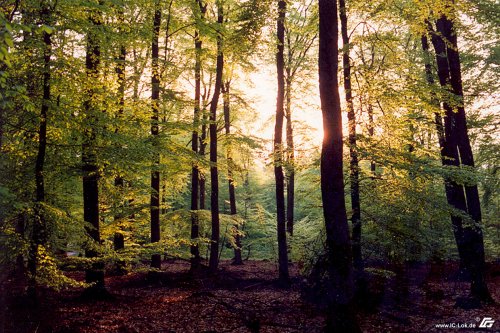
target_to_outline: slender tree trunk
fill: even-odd
[[[338,29],[337,2],[333,0],[319,0],[319,82],[324,134],[321,156],[321,185],[323,208],[326,230],[326,240],[328,259],[328,293],[329,299],[326,328],[325,332],[333,332],[352,333],[361,332],[353,308],[353,272],[350,241],[344,195],[343,172],[343,151],[342,124],[338,80]]]
[[[440,85],[448,90],[451,84],[451,92],[460,99],[459,106],[454,108],[447,100],[443,101],[443,106],[445,110],[444,125],[444,147],[442,151],[444,164],[458,167],[462,164],[470,167],[474,166],[473,156],[467,132],[465,110],[463,104],[463,93],[460,64],[456,36],[452,21],[443,15],[436,21],[436,28],[437,32],[432,35],[432,42],[435,49]],[[479,196],[477,190],[477,185],[471,186],[464,186],[458,184],[452,180],[447,180],[446,193],[449,204],[456,208],[468,213],[475,223],[464,225],[462,218],[457,216],[451,216],[461,262],[470,276],[471,282],[471,295],[479,299],[488,302],[492,300],[485,278],[485,261],[483,235],[480,227],[481,219]]]
[[[359,167],[357,149],[356,119],[354,109],[351,81],[350,46],[347,23],[347,16],[345,0],[339,0],[339,7],[341,26],[341,32],[343,43],[343,68],[344,86],[347,110],[349,135],[348,136],[349,145],[350,163],[349,173],[350,177],[350,191],[352,215],[351,214],[352,232],[352,250],[354,267],[359,276],[363,271],[363,264],[361,248],[361,214],[360,203],[359,180]]]
[[[274,169],[276,185],[277,232],[278,246],[279,282],[285,285],[289,284],[288,259],[286,233],[285,201],[284,194],[283,151],[282,137],[283,133],[284,107],[285,88],[284,67],[284,27],[286,11],[286,0],[278,0],[277,38],[278,41],[276,58],[278,89],[276,112],[276,120],[274,134]]]
[[[429,49],[429,44],[427,36],[424,34],[421,38],[421,42],[422,48],[424,55],[424,65],[427,83],[428,83],[430,87],[433,87],[435,84],[431,61],[431,57]],[[436,112],[434,115],[434,121],[436,128],[439,146],[441,150],[444,148],[444,130],[442,117],[440,113]],[[431,104],[438,108],[440,107],[440,103],[435,93],[431,91]],[[441,154],[443,165],[443,157]]]
[[[206,210],[206,178],[204,173],[200,169],[199,172],[199,210]],[[206,151],[207,126],[206,125],[207,117],[203,114],[203,123],[201,127],[202,132],[200,140],[200,146],[199,153],[200,159],[205,159]]]
[[[125,45],[121,43],[115,69],[118,81],[118,95],[119,101],[117,118],[119,118],[123,115],[125,103],[125,95],[126,83],[125,79],[126,69],[126,59],[127,53]],[[119,230],[115,232],[113,241],[115,252],[124,248],[124,236],[120,227]],[[119,195],[121,198],[125,183],[123,176],[119,173],[115,175],[114,184],[120,194]],[[118,10],[118,21],[120,25],[119,32],[123,34],[124,16],[124,10],[122,6]],[[114,214],[114,220],[117,222],[123,217],[122,212]],[[123,210],[124,206],[124,201],[120,200],[118,209]],[[117,126],[115,130],[115,134],[119,132],[119,127]],[[121,260],[121,264],[125,263]]]
[[[47,140],[47,119],[51,97],[51,71],[50,66],[52,50],[51,34],[44,31],[43,36],[44,47],[43,54],[43,95],[40,115],[39,132],[39,143],[35,168],[35,173],[36,191],[34,209],[34,219],[28,266],[31,277],[29,293],[36,299],[36,279],[38,267],[38,254],[40,246],[46,246],[47,238],[46,222],[44,214],[45,189],[44,174],[44,169]],[[44,8],[41,14],[46,22],[48,18],[50,9]]]
[[[94,242],[86,249],[85,253],[86,257],[93,258],[97,257],[99,254],[96,248],[100,243],[99,206],[99,197],[98,186],[99,172],[96,147],[98,119],[97,121],[98,106],[95,103],[95,96],[97,93],[93,87],[94,81],[98,81],[100,58],[100,43],[97,31],[101,21],[101,13],[96,10],[92,10],[89,15],[89,19],[91,24],[87,37],[86,64],[86,69],[89,86],[87,93],[87,99],[84,103],[86,121],[82,146],[83,181],[84,221],[92,226],[85,229]],[[94,284],[85,292],[95,297],[106,293],[104,277],[104,267],[103,263],[94,263],[90,269],[86,270],[86,282]]]
[[[218,180],[217,155],[217,120],[216,113],[222,84],[223,64],[224,63],[222,47],[222,32],[218,30],[217,39],[216,81],[215,82],[214,93],[210,107],[210,123],[209,127],[210,141],[210,164],[211,186],[211,211],[212,227],[210,253],[209,266],[210,272],[215,273],[218,267],[218,253],[220,238],[219,206],[218,191],[219,191]],[[223,20],[223,5],[221,0],[217,0],[217,4],[218,20],[217,20],[219,28],[222,28]]]
[[[119,118],[123,113],[124,111],[125,101],[125,95],[126,83],[125,79],[126,61],[126,57],[127,53],[125,45],[121,44],[120,47],[119,53],[115,70],[118,78],[118,93],[119,103],[118,114]],[[124,185],[124,178],[119,174],[115,176],[114,184],[121,190]],[[118,13],[118,19],[120,24],[124,25],[124,13],[123,8],[119,8]],[[123,32],[122,26],[120,26],[119,30],[122,34]],[[119,132],[118,126],[115,130],[115,134]]]
[[[200,124],[201,82],[201,59],[202,43],[198,28],[195,32],[195,94],[194,101],[195,103],[193,121],[192,144],[192,151],[196,156],[198,153],[198,149],[199,137],[198,132]],[[198,214],[199,206],[199,181],[200,179],[198,163],[196,160],[192,165],[191,184],[191,208],[192,212],[191,223],[191,238],[193,242],[196,242],[199,236],[199,218]],[[191,251],[191,270],[196,271],[199,267],[201,261],[199,248],[198,244],[192,244],[190,249]],[[203,19],[205,8],[199,0],[200,16]]]
[[[368,119],[368,133],[371,140],[373,140],[374,134],[374,124],[373,107],[370,101],[367,107]],[[370,170],[373,176],[374,174],[375,176],[376,169],[376,165],[375,161],[371,160],[370,163]]]
[[[291,104],[292,82],[290,67],[285,68],[287,72],[286,87],[286,105],[285,109],[286,129],[286,138],[287,146],[286,150],[287,154],[286,159],[287,181],[286,186],[287,190],[286,221],[287,231],[291,237],[293,236],[294,216],[295,173],[295,163],[294,140],[292,116]],[[289,64],[291,59],[289,55]]]
[[[160,1],[156,0],[153,24],[152,55],[152,77],[151,81],[152,87],[151,100],[152,104],[151,131],[153,138],[154,153],[153,166],[151,173],[151,190],[150,205],[151,227],[151,243],[160,242],[160,174],[158,169],[160,162],[160,156],[157,150],[157,137],[159,133],[159,101],[160,89],[159,58],[159,35],[161,20],[161,12]],[[152,254],[151,268],[161,269],[161,254]]]
[[[233,167],[232,152],[230,138],[229,139],[230,133],[231,124],[230,113],[230,81],[226,81],[222,87],[223,97],[223,101],[225,133],[228,138],[227,143],[227,152],[226,152],[228,172],[228,187],[230,206],[230,215],[237,215],[236,199],[234,182],[232,169]],[[242,265],[243,263],[241,253],[241,237],[239,234],[238,226],[237,225],[234,227],[236,232],[235,239],[236,246],[234,249],[234,254],[233,265]]]
[[[293,237],[294,209],[295,179],[295,159],[293,131],[292,112],[291,106],[292,104],[292,84],[293,80],[292,67],[292,62],[294,57],[292,49],[291,37],[289,31],[285,28],[284,33],[286,38],[287,50],[287,61],[285,65],[285,108],[286,132],[286,141],[287,145],[286,150],[286,158],[285,162],[286,170],[286,179],[285,177],[287,194],[286,199],[286,229],[289,235]]]

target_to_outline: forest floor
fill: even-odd
[[[35,332],[82,333],[113,332],[122,333],[167,332],[171,333],[204,332],[321,332],[324,324],[324,312],[316,305],[304,300],[302,291],[306,280],[300,276],[296,265],[291,265],[292,286],[288,289],[283,289],[276,283],[277,269],[275,263],[264,261],[246,261],[244,266],[233,266],[227,261],[221,262],[219,275],[207,278],[193,278],[188,273],[189,263],[182,261],[164,261],[162,267],[164,271],[154,283],[150,281],[145,272],[136,272],[121,276],[106,277],[106,284],[113,297],[108,300],[87,300],[80,297],[82,291],[77,288],[60,292],[43,290],[43,301],[38,307],[28,306],[15,287],[5,291],[3,318],[5,332]],[[369,287],[375,292],[372,301],[364,304],[368,309],[360,311],[359,320],[363,333],[409,332],[454,332],[456,328],[439,328],[435,325],[479,325],[486,316],[497,321],[486,332],[500,332],[500,306],[488,305],[478,309],[464,310],[455,306],[456,302],[467,295],[468,284],[447,279],[450,273],[457,270],[456,262],[437,265],[415,265],[402,268],[397,275],[371,281]],[[488,273],[489,286],[495,300],[500,302],[500,264],[489,264]],[[82,272],[70,274],[76,278],[83,278]],[[459,332],[472,332],[474,329],[460,329]]]

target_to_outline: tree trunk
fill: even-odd
[[[195,40],[195,91],[194,104],[195,102],[193,121],[193,127],[191,147],[194,154],[197,155],[198,151],[199,136],[198,134],[200,118],[201,88],[201,61],[202,43],[198,28],[195,32],[194,42]],[[200,177],[199,173],[198,162],[196,161],[192,164],[191,183],[191,208],[192,212],[191,223],[191,241],[196,242],[199,237],[199,218],[198,214],[199,206],[199,181]],[[198,244],[192,244],[190,249],[191,251],[191,270],[195,271],[198,269],[201,262],[200,253]],[[198,3],[200,10],[200,17],[203,18],[205,12],[205,8],[199,0]]]
[[[50,66],[52,50],[51,34],[44,30],[43,35],[44,48],[43,53],[43,95],[40,115],[39,132],[39,143],[35,168],[35,173],[36,191],[34,209],[34,218],[28,265],[29,271],[31,275],[29,290],[29,294],[36,299],[36,280],[38,265],[38,254],[40,246],[46,246],[47,238],[46,222],[44,214],[45,189],[44,176],[44,168],[47,140],[47,119],[51,97],[51,71]],[[49,24],[48,20],[50,13],[50,9],[44,7],[41,14],[46,24]]]
[[[466,256],[470,267],[471,277],[471,292],[473,296],[483,301],[491,301],[492,298],[487,286],[485,278],[485,262],[484,243],[482,231],[480,226],[482,219],[479,194],[477,184],[472,185],[465,185],[465,190],[468,212],[476,225],[471,227],[467,226],[464,229],[464,241],[471,250],[466,252]],[[449,33],[447,37],[450,43],[447,44],[447,56],[450,69],[450,81],[454,94],[460,98],[460,101],[455,114],[457,125],[458,147],[461,163],[466,166],[474,168],[474,159],[467,129],[462,81],[460,60],[458,51],[457,36],[452,22],[448,20],[450,26]]]
[[[217,39],[217,48],[216,75],[214,93],[210,107],[210,114],[209,118],[210,122],[209,128],[210,140],[210,164],[211,186],[211,211],[212,227],[210,253],[209,266],[210,272],[215,273],[218,267],[218,253],[220,238],[219,206],[218,197],[219,193],[218,182],[217,153],[217,120],[216,113],[222,84],[223,62],[224,64],[222,46],[222,32],[218,30]],[[218,27],[222,29],[223,19],[223,9],[222,0],[217,0],[218,23]]]
[[[373,111],[373,107],[370,101],[367,107],[368,119],[368,133],[371,141],[372,139],[373,141],[374,133],[374,122]],[[370,170],[373,176],[374,174],[375,176],[376,169],[376,165],[375,161],[371,160],[370,163]]]
[[[294,215],[295,171],[295,164],[294,143],[293,128],[291,104],[292,81],[290,69],[291,68],[287,67],[286,92],[286,105],[285,109],[286,129],[286,141],[287,145],[286,150],[287,154],[286,159],[287,181],[286,186],[287,190],[286,221],[287,231],[291,237],[293,235]],[[289,64],[291,59],[289,58]]]
[[[200,159],[205,159],[206,152],[207,126],[207,118],[206,113],[204,108],[203,110],[201,132],[199,153]],[[206,180],[205,175],[200,169],[199,172],[199,206],[200,210],[206,209]]]
[[[151,82],[152,86],[151,101],[152,102],[151,133],[153,137],[153,147],[154,151],[153,166],[151,173],[151,190],[150,205],[151,227],[151,243],[160,242],[160,174],[158,169],[160,162],[160,156],[157,150],[157,137],[159,133],[159,101],[160,89],[159,58],[159,35],[161,20],[161,10],[159,0],[155,2],[155,9],[153,23],[152,56],[152,77]],[[151,268],[161,269],[161,254],[152,254]]]
[[[117,75],[119,106],[117,114],[117,118],[120,118],[124,112],[125,103],[126,77],[125,78],[126,70],[126,59],[127,53],[125,45],[122,43],[120,46],[115,71]],[[123,212],[125,205],[125,201],[121,198],[118,208],[119,212],[115,213],[114,217],[115,223],[117,223],[119,231],[115,232],[113,239],[113,245],[114,251],[120,251],[124,249],[125,245],[125,240],[124,235],[121,231],[119,220],[124,217]],[[114,184],[119,193],[119,197],[122,198],[125,184],[124,178],[121,174],[117,173],[114,180]],[[119,32],[123,34],[124,18],[124,8],[119,6],[118,11]],[[116,265],[116,273],[121,274],[125,274],[126,272],[125,268],[126,264],[124,260],[118,258]],[[119,132],[119,127],[117,126],[115,130],[115,134]]]
[[[444,164],[458,167],[462,164],[474,168],[474,162],[466,125],[466,117],[463,102],[463,91],[461,77],[461,73],[456,34],[454,30],[453,22],[443,15],[436,21],[436,28],[437,32],[432,35],[432,42],[435,48],[439,80],[442,87],[450,90],[449,86],[451,85],[451,93],[460,98],[459,105],[455,107],[445,100],[443,106],[445,110],[444,125],[444,148],[442,152]],[[481,216],[480,204],[477,185],[466,186],[464,195],[464,187],[451,180],[447,180],[447,186],[446,191],[449,204],[469,214],[474,223],[473,225],[464,225],[462,217],[452,216],[452,220],[458,249],[462,264],[470,276],[471,282],[471,294],[480,300],[488,302],[492,300],[485,278],[485,260],[483,236],[480,226]]]
[[[283,153],[283,146],[282,142],[284,113],[285,82],[284,73],[284,28],[286,9],[286,0],[278,0],[277,38],[278,43],[276,57],[278,89],[276,112],[276,120],[274,134],[274,169],[276,185],[277,232],[278,246],[279,280],[282,285],[288,285],[289,281],[286,229],[285,203],[284,192]]]
[[[351,81],[350,46],[347,23],[347,16],[345,0],[339,0],[339,6],[341,26],[341,32],[343,43],[343,52],[342,56],[343,62],[343,70],[344,86],[347,110],[349,135],[348,136],[349,145],[350,163],[349,173],[350,177],[350,191],[352,215],[351,214],[352,232],[352,245],[353,263],[358,276],[362,275],[363,270],[363,264],[361,246],[361,216],[360,203],[359,180],[359,167],[357,149],[356,119],[354,110]]]
[[[125,101],[126,79],[125,81],[126,61],[126,57],[127,53],[125,45],[120,45],[120,49],[115,70],[118,78],[118,95],[119,101],[118,116],[121,116],[124,111]],[[118,20],[120,24],[119,32],[123,33],[122,25],[124,25],[124,12],[123,8],[119,8],[118,13]],[[124,178],[119,174],[115,176],[114,184],[121,190],[124,185]],[[119,132],[118,126],[115,130],[115,134]],[[119,218],[119,216],[116,217]]]
[[[421,42],[422,48],[424,55],[424,64],[426,79],[429,86],[433,87],[435,83],[432,67],[431,60],[431,55],[429,49],[428,37],[424,34],[421,38]],[[434,121],[436,128],[439,146],[441,150],[444,148],[444,130],[442,117],[440,113],[436,112],[434,115]],[[438,108],[440,107],[440,103],[435,93],[431,91],[431,101],[432,105]],[[441,154],[443,164],[444,157]]]
[[[227,155],[228,177],[228,186],[230,206],[230,215],[236,215],[237,213],[235,190],[232,168],[233,168],[232,152],[230,138],[230,130],[231,126],[230,113],[230,81],[226,81],[222,86],[224,111],[224,117],[225,133],[228,138],[227,143],[227,150],[226,157]],[[233,265],[242,265],[243,263],[241,253],[241,237],[239,234],[238,226],[237,225],[234,227],[236,232],[235,239],[235,243]]]
[[[325,332],[361,332],[353,308],[353,273],[350,242],[344,195],[343,172],[343,161],[342,118],[341,113],[338,80],[338,31],[337,2],[333,0],[319,0],[319,82],[324,134],[321,155],[321,185],[323,208],[326,230],[326,242],[328,258],[328,309],[326,327]]]
[[[99,170],[97,160],[96,141],[97,137],[98,107],[95,103],[95,96],[97,93],[93,85],[93,81],[98,81],[98,69],[100,62],[100,43],[97,31],[101,21],[101,13],[96,10],[92,10],[89,15],[89,19],[91,24],[87,37],[86,64],[86,69],[89,87],[87,93],[88,98],[84,103],[86,121],[82,146],[83,182],[84,221],[92,226],[85,229],[94,242],[86,249],[85,253],[86,257],[95,258],[99,254],[95,247],[100,246],[99,203],[98,183],[99,175]],[[86,270],[86,282],[93,284],[86,292],[87,294],[98,297],[106,293],[104,277],[104,267],[103,263],[93,263],[90,269]]]

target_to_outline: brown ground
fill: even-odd
[[[291,289],[282,289],[275,282],[277,268],[273,262],[249,261],[243,266],[231,266],[229,262],[222,262],[220,275],[211,278],[193,279],[187,273],[189,263],[181,261],[163,262],[164,272],[156,283],[148,282],[146,273],[133,273],[123,276],[108,277],[106,283],[114,298],[110,300],[91,301],[80,298],[81,290],[70,290],[59,293],[45,290],[43,303],[35,311],[23,297],[14,296],[20,292],[14,288],[7,291],[4,301],[7,305],[4,316],[5,332],[42,332],[76,333],[115,332],[124,333],[141,332],[218,332],[321,332],[324,322],[324,313],[316,306],[303,300],[300,292],[305,280],[298,275],[296,267],[291,266],[292,285]],[[406,276],[370,281],[370,288],[376,293],[371,302],[364,303],[366,309],[360,312],[359,321],[364,332],[470,332],[475,330],[463,330],[435,328],[435,324],[457,323],[478,324],[485,316],[497,321],[489,332],[500,332],[500,311],[497,305],[488,305],[480,309],[464,310],[454,306],[458,297],[466,297],[467,283],[446,280],[446,276],[457,269],[455,263],[438,266],[421,265],[401,270]],[[500,264],[489,268],[489,287],[496,300],[500,300]],[[83,273],[74,273],[73,277],[82,278]]]

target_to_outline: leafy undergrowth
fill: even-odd
[[[19,290],[11,289],[6,298],[7,311],[3,314],[6,332],[49,332],[70,333],[118,332],[122,333],[145,332],[321,332],[324,324],[324,312],[316,306],[303,300],[301,292],[305,280],[299,276],[295,265],[291,266],[292,287],[284,290],[276,283],[277,269],[275,263],[262,261],[247,261],[244,266],[233,266],[228,262],[221,262],[220,273],[210,278],[193,278],[188,273],[189,263],[181,261],[166,261],[153,282],[146,273],[133,273],[123,276],[108,277],[106,282],[113,299],[96,301],[80,298],[81,290],[74,289],[61,292],[43,291],[43,302],[36,308],[17,295]],[[489,331],[494,332],[500,328],[500,310],[494,305],[487,305],[479,309],[465,310],[455,307],[456,299],[466,296],[468,287],[466,283],[447,280],[446,276],[456,269],[456,264],[451,263],[441,266],[422,265],[408,266],[400,270],[398,275],[370,282],[369,286],[374,290],[374,301],[358,315],[363,332],[445,332],[453,329],[435,328],[436,324],[479,324],[484,317],[490,317],[497,321]],[[500,264],[489,268],[489,285],[494,298],[500,301]],[[71,277],[82,279],[84,274],[76,272]],[[459,330],[465,332],[474,330]]]

